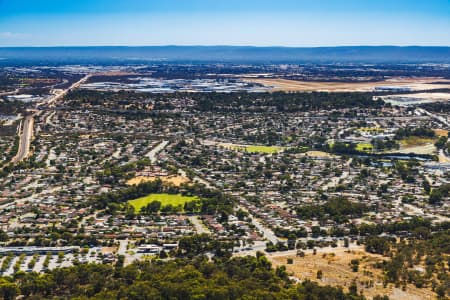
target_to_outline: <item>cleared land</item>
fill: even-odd
[[[333,157],[332,155],[326,152],[320,151],[307,151],[305,155],[312,157]]]
[[[450,80],[445,80],[438,78],[430,78],[395,78],[387,80],[374,82],[352,82],[348,83],[344,82],[326,82],[302,81],[273,78],[243,78],[244,81],[261,84],[267,87],[271,87],[271,91],[323,91],[340,92],[359,91],[363,92],[368,91],[373,91],[377,87],[388,87],[392,86],[399,87],[407,87],[413,90],[426,90],[450,88]],[[449,83],[447,84],[435,84],[432,82],[438,82],[436,81]]]
[[[195,196],[186,196],[179,194],[170,194],[163,193],[159,194],[153,194],[133,200],[127,202],[134,207],[135,211],[139,212],[143,206],[144,207],[153,201],[157,201],[161,202],[162,207],[169,205],[171,205],[175,207],[179,206],[183,207],[185,203],[190,201],[199,200],[199,198]]]
[[[434,129],[434,133],[435,132],[437,136],[441,137],[442,136],[447,137],[449,132],[448,130],[440,129]]]
[[[416,137],[412,136],[407,138],[400,141],[400,149],[392,151],[391,153],[404,153],[427,154],[436,154],[437,149],[436,148],[434,144],[436,140],[431,138],[426,138]]]
[[[189,178],[188,178],[184,176],[148,176],[150,177],[144,176],[138,176],[127,181],[126,184],[129,185],[135,185],[146,182],[151,182],[156,180],[159,179],[165,184],[170,184],[178,187],[182,185],[183,184],[188,183],[190,182]]]
[[[391,284],[385,287],[383,285],[383,275],[382,270],[373,268],[374,263],[383,259],[383,256],[369,254],[363,251],[352,251],[349,253],[341,249],[337,249],[333,253],[323,254],[318,253],[317,255],[307,254],[303,257],[299,257],[292,255],[268,257],[272,262],[274,266],[285,265],[289,274],[301,280],[309,279],[324,285],[341,286],[347,289],[354,279],[358,286],[358,292],[362,291],[364,295],[370,299],[377,294],[386,295],[395,300],[408,300],[435,299],[434,294],[428,289],[419,289],[411,285],[407,285],[405,292],[400,288],[396,288]],[[352,271],[351,259],[358,259],[360,263],[357,273]],[[323,275],[321,279],[317,279],[317,273],[320,269]],[[293,259],[293,264],[287,264],[287,258]]]

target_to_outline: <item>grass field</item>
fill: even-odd
[[[361,127],[363,128],[359,128],[359,131],[365,132],[376,133],[381,133],[385,131],[383,128],[377,127]]]
[[[237,150],[241,150],[252,153],[261,153],[270,154],[277,153],[283,150],[285,148],[278,146],[262,146],[251,145],[247,146],[238,146],[232,147]]]
[[[176,207],[180,205],[183,206],[187,202],[195,200],[199,200],[199,198],[195,196],[184,196],[180,194],[168,194],[163,193],[159,194],[153,194],[133,200],[128,201],[129,204],[133,206],[136,212],[139,212],[142,207],[144,207],[153,201],[160,201],[162,207],[169,205],[169,204]]]
[[[373,151],[373,147],[372,144],[368,143],[358,143],[356,146],[356,150],[358,151],[365,152],[369,152]]]

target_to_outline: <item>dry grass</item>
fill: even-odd
[[[358,286],[358,291],[362,291],[364,295],[370,299],[376,295],[387,295],[392,299],[404,300],[427,299],[435,299],[434,294],[428,289],[419,289],[409,284],[405,291],[396,288],[391,284],[386,287],[383,286],[383,275],[381,270],[371,267],[375,262],[383,259],[382,256],[369,254],[360,250],[349,253],[342,251],[337,251],[334,253],[322,254],[318,253],[317,255],[307,254],[303,258],[292,255],[272,257],[268,256],[274,266],[285,265],[289,273],[301,280],[310,279],[324,285],[341,286],[347,289],[354,279]],[[353,272],[350,265],[351,259],[359,259],[360,263],[358,272]],[[322,279],[317,279],[317,273],[320,269],[323,273]],[[287,264],[287,258],[293,258],[293,264]],[[374,283],[372,287],[365,284],[371,281]]]
[[[403,147],[411,147],[424,146],[430,144],[434,144],[435,140],[436,139],[430,138],[423,138],[419,137],[411,136],[410,137],[403,139],[400,141],[400,145]]]
[[[244,81],[257,83],[272,87],[271,91],[292,91],[290,92],[315,91],[346,92],[353,91],[372,91],[375,87],[382,86],[403,86],[408,87],[414,90],[427,90],[445,88],[450,88],[450,81],[446,84],[433,84],[433,82],[440,81],[445,81],[438,78],[395,78],[387,80],[374,82],[352,82],[348,83],[344,82],[323,82],[305,81],[271,78],[243,78]]]
[[[307,151],[306,154],[311,157],[332,157],[332,155],[326,152],[320,151]]]
[[[448,130],[440,129],[434,129],[434,133],[435,132],[437,136],[441,137],[442,136],[447,137],[449,132]]]
[[[145,182],[151,182],[156,180],[159,179],[165,184],[171,184],[178,187],[182,185],[183,184],[188,183],[190,182],[189,178],[188,178],[184,176],[154,176],[148,177],[142,176],[138,176],[127,181],[126,184],[129,185],[136,185]]]

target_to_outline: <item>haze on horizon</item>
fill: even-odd
[[[450,2],[446,0],[415,1],[407,0],[317,0],[313,1],[301,0],[248,0],[244,1],[234,0],[221,1],[199,0],[89,0],[69,1],[43,0],[39,1],[29,0],[16,1],[0,0],[0,46],[47,46],[148,45],[217,45],[296,46],[300,47],[315,46],[360,45],[405,45],[450,46]]]

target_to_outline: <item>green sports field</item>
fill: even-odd
[[[373,145],[369,143],[360,143],[356,145],[356,150],[362,152],[369,152],[373,151]]]
[[[161,206],[163,207],[170,204],[175,207],[179,205],[183,206],[187,202],[188,202],[200,199],[196,196],[184,196],[180,194],[170,194],[162,193],[160,194],[153,194],[133,200],[127,202],[134,207],[136,212],[139,212],[142,207],[144,207],[153,201],[157,201],[161,202]]]
[[[259,153],[270,154],[277,153],[283,150],[285,148],[278,146],[262,146],[254,145],[251,145],[247,146],[237,146],[231,147],[236,150],[240,150],[245,151],[251,153]]]

